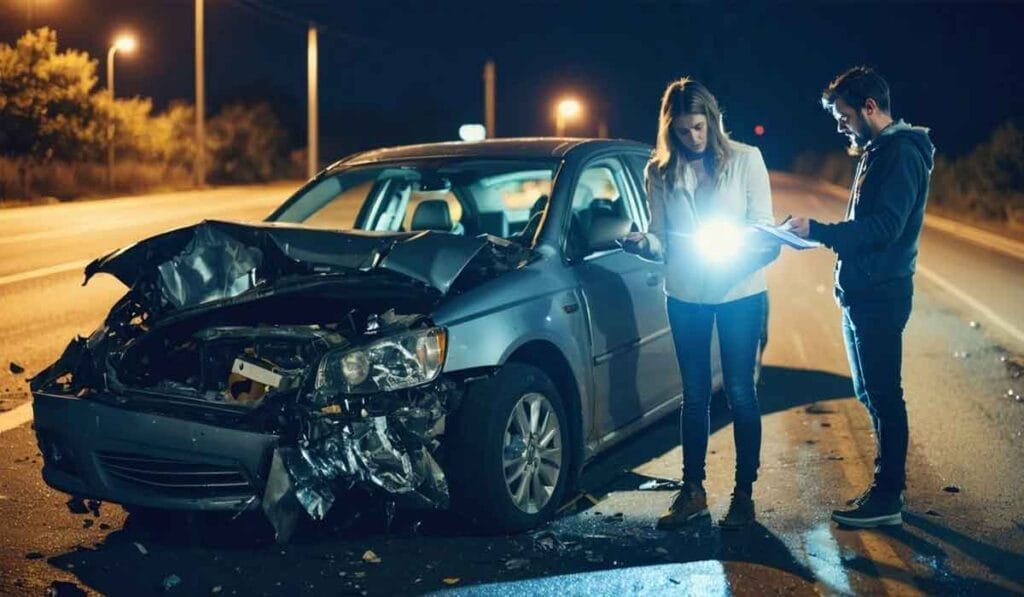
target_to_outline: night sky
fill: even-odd
[[[737,139],[761,145],[770,167],[787,168],[799,152],[840,149],[845,140],[834,133],[834,122],[818,105],[820,90],[838,72],[857,63],[875,66],[891,82],[895,116],[930,127],[940,152],[954,156],[967,152],[1004,120],[1024,121],[1024,4],[827,3],[823,4],[628,2],[287,2],[283,0],[206,0],[207,92],[210,110],[232,100],[268,99],[289,129],[294,147],[305,143],[305,21],[312,19],[325,26],[320,39],[321,154],[324,162],[354,150],[389,144],[453,139],[461,122],[483,122],[481,66],[491,56],[497,65],[497,126],[499,137],[553,134],[552,104],[559,95],[572,92],[587,103],[588,119],[568,130],[569,135],[595,136],[599,117],[606,119],[612,136],[654,142],[659,95],[671,79],[688,74],[708,84],[726,110],[726,125]],[[100,59],[101,83],[105,49],[117,31],[132,30],[141,42],[137,54],[117,58],[117,95],[150,95],[161,108],[176,97],[193,101],[193,7],[192,1],[34,0],[33,26],[54,26],[62,46],[83,49]],[[4,0],[0,7],[0,40],[10,44],[26,27],[25,0]],[[763,138],[752,135],[756,123],[766,126]]]

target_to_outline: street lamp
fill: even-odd
[[[114,42],[109,49],[107,55],[107,87],[111,102],[112,117],[114,106],[114,57],[117,51],[121,51],[127,53],[132,53],[136,47],[136,41],[133,36],[126,34],[122,34],[116,38]],[[107,153],[108,162],[107,166],[107,182],[109,188],[113,188],[114,154],[114,130],[113,117],[108,125],[107,136],[108,136]]]
[[[560,137],[564,136],[567,123],[579,119],[583,110],[582,104],[574,98],[564,98],[556,105],[556,136]]]

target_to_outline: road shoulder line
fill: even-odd
[[[21,282],[77,269],[83,269],[93,260],[91,259],[77,261],[64,263],[10,275],[0,277],[0,286]]]
[[[32,403],[28,402],[20,405],[9,411],[0,414],[0,433],[8,431],[32,420],[33,416]]]
[[[945,233],[984,248],[995,251],[1016,259],[1024,261],[1024,243],[975,226],[944,217],[926,213],[924,220],[925,226]],[[804,178],[800,176],[785,172],[773,172],[772,174],[782,181],[792,184],[803,184],[815,187],[828,197],[837,201],[847,202],[849,189],[829,182]]]

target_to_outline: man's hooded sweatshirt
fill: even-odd
[[[846,221],[828,225],[811,219],[809,236],[835,251],[838,257],[835,271],[836,295],[842,304],[848,305],[867,300],[883,300],[909,296],[913,293],[912,277],[915,271],[918,249],[935,149],[925,128],[910,126],[901,120],[890,125],[867,145],[858,165],[848,205]]]

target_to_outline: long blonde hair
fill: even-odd
[[[704,85],[687,77],[683,77],[670,83],[665,90],[661,103],[656,146],[652,161],[661,175],[671,184],[680,155],[684,151],[681,142],[673,132],[672,123],[677,116],[688,114],[701,114],[707,118],[708,137],[704,160],[706,170],[716,181],[732,156],[729,136],[725,129],[721,110],[716,98]]]

